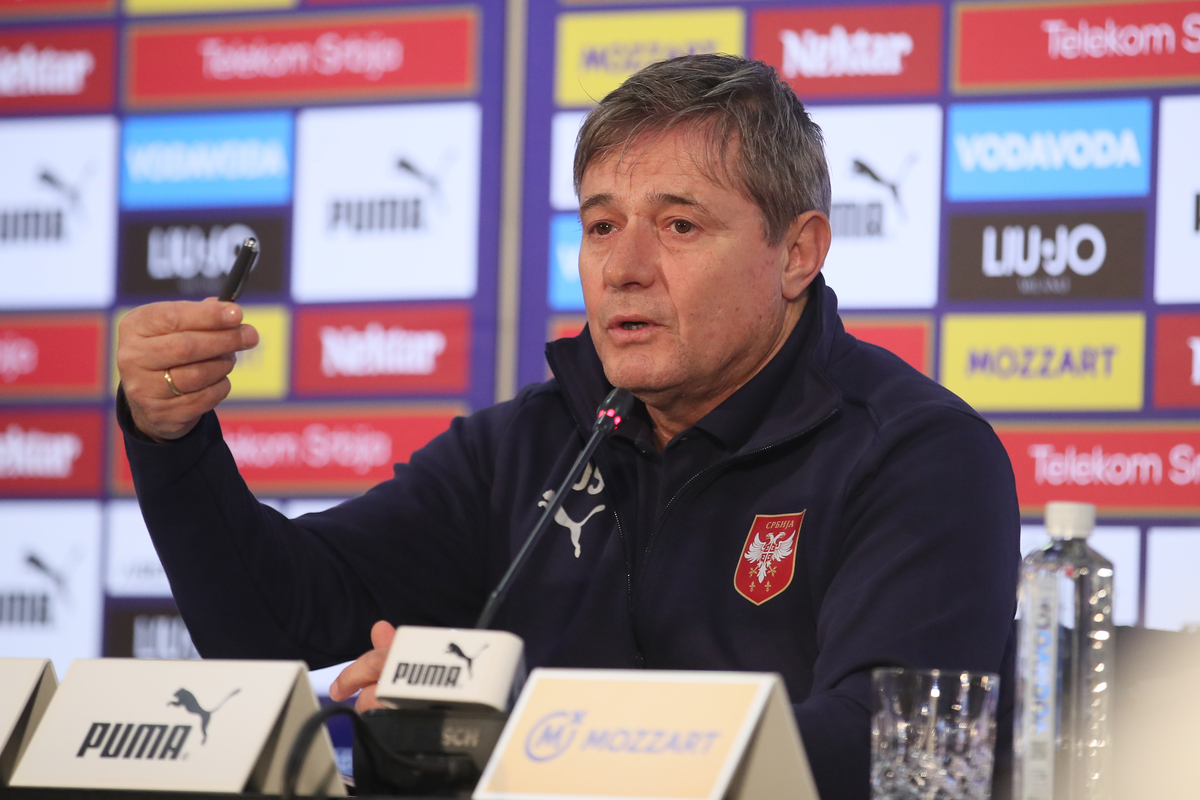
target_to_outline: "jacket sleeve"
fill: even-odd
[[[454,421],[449,429],[396,468],[393,478],[332,509],[293,520],[258,502],[246,485],[222,436],[215,412],[207,413],[193,431],[173,443],[155,444],[138,435],[122,394],[118,395],[118,415],[141,509],[179,608],[199,652],[209,658],[302,658],[315,668],[357,657],[370,648],[369,627],[379,619],[400,623],[461,626],[471,624],[486,598],[490,486],[494,436],[504,424],[505,405]]]
[[[892,422],[880,429],[875,444],[857,467],[844,500],[841,550],[830,557],[834,565],[818,613],[818,648],[811,697],[796,706],[796,715],[822,798],[868,798],[872,668],[882,665],[1001,672],[1001,716],[1011,712],[1011,648],[1019,559],[1020,520],[1012,468],[1005,450],[986,421],[963,412],[944,408]]]

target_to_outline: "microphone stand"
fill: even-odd
[[[583,450],[577,458],[535,526],[496,587],[491,593],[475,625],[475,629],[485,629],[489,627],[500,605],[506,597],[516,575],[549,526],[550,522],[565,500],[567,491],[577,479],[603,439],[613,432],[632,408],[634,397],[626,390],[618,388],[612,390],[600,406],[592,433]]]

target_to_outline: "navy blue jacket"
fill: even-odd
[[[822,799],[868,797],[871,668],[885,664],[1000,672],[1005,712],[1011,710],[1012,632],[1019,553],[1019,515],[1011,464],[990,426],[964,402],[886,351],[847,335],[836,312],[836,297],[818,278],[797,331],[761,375],[727,401],[725,426],[740,429],[717,440],[704,432],[706,419],[675,439],[704,436],[710,451],[704,467],[671,486],[650,527],[629,474],[630,442],[610,438],[563,508],[573,524],[592,514],[580,531],[578,553],[568,526],[553,526],[520,576],[495,622],[525,639],[529,666],[561,666],[772,671],[784,676]],[[183,439],[161,446],[135,436],[127,408],[118,408],[139,501],[182,614],[199,651],[207,657],[301,658],[318,667],[354,658],[369,649],[368,630],[374,621],[468,627],[541,512],[543,493],[558,486],[586,437],[597,405],[610,387],[586,332],[547,348],[555,380],[524,388],[516,398],[464,417],[394,470],[394,478],[331,510],[290,520],[257,502],[242,480],[211,412]],[[755,515],[793,514],[806,512],[794,548],[794,576],[787,588],[758,606],[738,593],[734,581]],[[1005,717],[1000,732],[1005,751],[1012,721]],[[758,412],[745,413],[748,396]]]

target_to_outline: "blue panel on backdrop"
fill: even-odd
[[[582,230],[578,214],[556,214],[551,218],[548,293],[548,305],[555,311],[576,311],[584,309],[584,302],[578,267]]]
[[[131,117],[125,122],[122,140],[121,205],[130,209],[268,205],[285,204],[292,198],[293,120],[291,112],[266,112],[147,117]]]
[[[1148,194],[1151,156],[1151,102],[1146,98],[1112,100],[977,104],[951,106],[949,113],[949,131],[947,147],[947,195],[950,200],[1002,200],[1134,196]]]

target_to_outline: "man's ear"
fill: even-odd
[[[822,268],[831,240],[831,230],[828,218],[822,211],[810,210],[798,216],[789,227],[784,240],[787,247],[787,259],[782,277],[782,294],[787,301],[794,301],[802,295]]]

